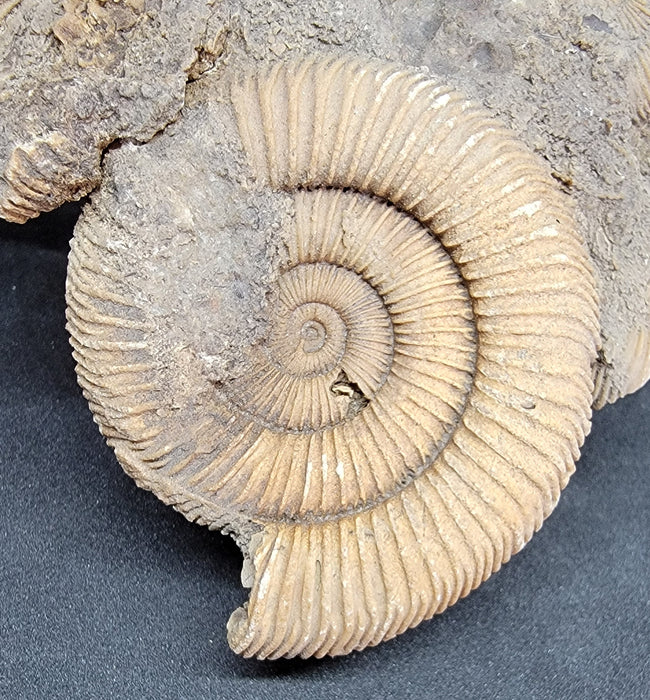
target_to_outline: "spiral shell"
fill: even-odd
[[[386,640],[440,611],[471,591],[523,547],[553,508],[572,471],[590,422],[591,374],[598,334],[593,274],[560,195],[537,161],[498,123],[459,94],[420,72],[371,60],[335,56],[231,72],[229,94],[187,103],[186,121],[217,103],[220,117],[202,116],[243,166],[238,175],[208,156],[195,165],[190,135],[167,135],[154,147],[179,151],[205,179],[171,204],[175,225],[194,231],[181,248],[171,245],[176,229],[155,219],[155,229],[120,218],[119,194],[105,194],[113,213],[102,224],[94,210],[79,226],[72,245],[67,290],[69,324],[81,384],[98,421],[123,466],[137,481],[196,521],[234,530],[249,556],[243,580],[252,586],[250,601],[229,620],[229,643],[239,653],[261,657],[338,655]],[[267,271],[246,273],[262,280],[264,332],[246,346],[241,363],[228,375],[210,372],[205,334],[216,342],[210,319],[223,307],[219,268],[228,247],[177,209],[193,195],[210,206],[212,187],[222,199],[219,211],[209,217],[214,232],[228,226],[238,199],[260,198],[287,214],[281,227],[263,222],[231,234],[232,246],[258,245],[267,227],[276,252]],[[154,273],[166,292],[148,297],[146,275]],[[194,285],[172,284],[195,264]],[[240,295],[242,309],[248,304],[248,285]],[[114,180],[124,184],[116,162]]]

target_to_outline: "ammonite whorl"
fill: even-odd
[[[246,70],[234,69],[220,81],[191,87],[183,120],[149,144],[109,153],[105,184],[79,225],[72,245],[67,292],[69,322],[80,381],[98,422],[125,469],[140,483],[196,521],[232,531],[248,555],[242,580],[252,588],[249,602],[231,616],[228,641],[237,652],[260,657],[340,655],[388,639],[441,611],[474,588],[524,546],[554,506],[569,477],[590,424],[591,370],[599,330],[590,265],[559,193],[537,161],[500,124],[456,92],[420,72],[372,60],[339,57],[311,59]]]

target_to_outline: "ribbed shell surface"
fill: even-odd
[[[158,332],[155,317],[119,277],[115,250],[87,228],[73,240],[68,281],[68,318],[81,382],[98,422],[127,472],[195,521],[236,525],[242,518],[260,528],[249,543],[253,574],[250,601],[232,615],[227,634],[236,652],[262,658],[344,654],[390,638],[441,611],[472,590],[524,546],[552,510],[573,469],[590,422],[592,371],[598,336],[597,305],[590,266],[561,195],[535,158],[496,121],[456,92],[415,70],[365,59],[335,57],[280,63],[231,77],[231,102],[243,151],[256,188],[293,194],[293,225],[281,233],[284,255],[269,290],[269,331],[265,343],[250,349],[249,371],[220,387],[213,412],[194,416],[184,425],[161,408],[155,363],[148,355],[148,340]]]

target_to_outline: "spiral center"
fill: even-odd
[[[310,295],[306,289],[302,289],[303,297],[297,295],[298,289],[287,289],[287,283],[300,285],[304,280],[297,280],[301,273],[288,272],[278,282],[278,300],[274,308],[272,318],[272,329],[267,349],[270,354],[271,361],[284,372],[293,376],[311,377],[330,373],[341,361],[345,353],[348,331],[345,321],[337,309],[322,301],[309,301]],[[292,279],[286,280],[287,274]]]
[[[329,263],[301,263],[284,271],[276,281],[274,299],[269,308],[270,331],[264,346],[256,356],[245,379],[231,388],[230,397],[232,402],[271,430],[316,432],[329,429],[349,419],[368,403],[384,383],[390,371],[394,341],[392,324],[381,295],[355,271]]]
[[[304,323],[301,330],[301,336],[303,339],[303,351],[309,354],[317,352],[323,347],[327,338],[327,333],[325,327],[318,321],[312,320]]]

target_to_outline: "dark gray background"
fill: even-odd
[[[239,580],[241,557],[231,540],[192,524],[132,483],[104,444],[78,388],[64,324],[64,286],[68,241],[79,206],[70,205],[23,227],[0,223],[0,692],[1,698],[338,698],[640,698],[650,696],[649,551],[650,387],[598,413],[577,471],[555,511],[529,545],[487,583],[449,611],[390,642],[344,658],[309,661],[260,662],[238,658],[227,647],[224,628],[231,612],[246,599]]]

